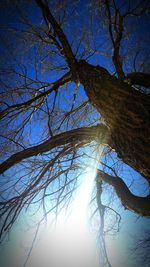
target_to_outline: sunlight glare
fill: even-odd
[[[35,249],[33,251],[33,256],[31,260],[35,263],[31,265],[40,266],[51,266],[62,267],[71,266],[73,267],[80,266],[84,267],[99,266],[99,256],[97,252],[97,248],[96,235],[90,231],[88,215],[89,211],[89,205],[91,198],[94,185],[94,181],[96,174],[98,165],[103,151],[103,147],[101,146],[94,152],[88,162],[86,162],[86,166],[84,171],[85,175],[82,176],[81,182],[76,193],[73,201],[68,209],[62,209],[57,218],[56,224],[52,225],[51,223],[54,218],[54,214],[49,214],[48,223],[45,228],[43,224],[43,229],[40,235],[40,243],[39,241]],[[41,250],[43,255],[41,258]]]
[[[102,154],[103,148],[101,145],[95,152],[87,163],[88,167],[86,167],[85,174],[82,178],[82,181],[77,191],[69,212],[66,212],[66,209],[63,209],[60,213],[58,217],[58,221],[57,226],[58,228],[62,227],[64,232],[64,227],[66,228],[67,232],[72,230],[73,226],[78,233],[80,230],[84,231],[88,231],[88,209],[91,198],[92,193],[94,184],[94,180],[96,175],[98,164],[99,161]]]

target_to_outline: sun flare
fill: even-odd
[[[75,197],[70,208],[66,212],[65,208],[61,210],[58,217],[57,226],[59,228],[63,228],[63,232],[64,231],[64,227],[68,230],[66,231],[71,231],[74,226],[75,233],[81,230],[84,231],[88,231],[88,209],[94,185],[94,181],[97,171],[98,163],[100,158],[102,154],[103,148],[101,145],[94,153],[92,157],[86,165],[87,166],[89,166],[85,168],[84,174],[81,179],[81,183],[78,189],[77,190]]]

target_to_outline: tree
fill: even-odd
[[[125,208],[144,216],[150,216],[150,199],[148,195],[142,196],[134,195],[124,181],[117,173],[115,168],[119,162],[123,162],[135,170],[149,183],[150,171],[149,147],[150,137],[150,127],[149,123],[150,105],[148,90],[150,83],[150,75],[148,71],[148,62],[146,42],[146,36],[141,47],[136,45],[136,36],[132,30],[130,23],[134,24],[132,29],[140,36],[141,30],[137,28],[137,19],[143,24],[148,22],[149,1],[122,2],[116,1],[88,1],[87,5],[81,3],[65,1],[53,3],[42,0],[38,0],[30,4],[30,9],[38,14],[37,18],[32,18],[27,6],[23,1],[17,7],[18,16],[21,15],[21,22],[1,31],[9,62],[2,63],[1,77],[1,83],[3,87],[0,114],[2,129],[5,129],[5,134],[0,134],[3,141],[1,154],[3,161],[0,166],[0,173],[2,174],[3,194],[0,204],[3,221],[1,229],[1,236],[9,230],[23,208],[38,200],[43,203],[45,214],[49,213],[44,206],[45,198],[55,195],[56,207],[66,199],[70,197],[75,189],[77,177],[84,171],[81,167],[90,155],[99,145],[103,146],[103,158],[97,158],[97,173],[96,177],[98,194],[97,199],[99,210],[104,207],[100,201],[101,193],[101,185],[106,183],[113,187],[122,204]],[[85,13],[90,19],[82,17],[87,27],[77,20],[84,5]],[[113,167],[104,158],[111,155],[117,160]],[[98,65],[92,64],[92,57],[97,57]],[[8,33],[12,34],[16,37],[7,41]],[[16,171],[15,178],[10,176],[12,171]],[[23,15],[23,7],[28,14]],[[26,136],[30,131],[31,137]],[[95,39],[98,34],[100,39]],[[132,34],[129,37],[129,30]]]

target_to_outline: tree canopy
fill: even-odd
[[[1,106],[0,110],[1,128],[0,132],[1,144],[1,162],[0,166],[1,180],[1,193],[0,208],[2,221],[0,236],[3,237],[11,228],[22,210],[34,203],[38,203],[43,206],[43,217],[63,204],[68,202],[76,188],[81,175],[86,171],[87,167],[96,168],[95,184],[97,191],[96,200],[101,217],[106,209],[112,209],[111,205],[104,204],[101,198],[107,184],[107,197],[109,201],[109,187],[113,189],[125,208],[143,216],[150,216],[149,184],[150,180],[150,146],[150,106],[149,89],[150,85],[149,62],[149,15],[150,5],[149,1],[113,1],[56,1],[36,0],[27,2],[21,1],[3,3],[1,30],[1,52],[2,57],[0,73],[1,93]],[[146,193],[139,188],[139,195],[135,194],[129,181],[129,173],[125,174],[128,169],[131,174],[130,181],[134,179],[142,179],[146,186]],[[50,207],[46,207],[47,198],[50,202]],[[92,165],[94,158],[96,167]]]

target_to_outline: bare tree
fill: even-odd
[[[1,63],[1,109],[0,113],[1,123],[1,153],[2,161],[0,168],[2,189],[0,206],[2,222],[0,236],[9,231],[23,208],[28,208],[32,202],[43,206],[44,216],[51,211],[69,200],[76,187],[78,178],[83,172],[83,165],[100,144],[103,148],[103,155],[98,159],[96,180],[97,188],[97,202],[101,217],[104,218],[103,210],[109,208],[100,203],[101,193],[99,186],[105,183],[113,187],[122,204],[125,208],[143,216],[150,216],[150,199],[147,195],[143,196],[137,196],[132,193],[125,181],[117,171],[120,162],[128,165],[140,174],[147,183],[148,188],[150,173],[149,145],[150,139],[150,127],[149,123],[150,105],[148,90],[150,85],[148,50],[146,46],[146,36],[141,47],[136,45],[136,40],[133,30],[140,34],[137,23],[137,17],[141,23],[148,23],[149,1],[124,1],[120,3],[116,1],[89,1],[83,6],[76,1],[51,1],[37,0],[27,4],[22,1],[13,5],[8,1],[9,7],[5,3],[5,9],[8,16],[7,24],[1,26],[2,48],[4,59]],[[48,210],[45,204],[47,198],[51,199],[51,204]],[[107,159],[111,156],[115,158],[112,165]],[[81,21],[82,12],[85,13],[86,18]],[[35,18],[31,17],[30,10],[36,14]],[[98,62],[98,65],[92,64],[92,59]],[[16,18],[12,23],[11,19],[15,14]]]
[[[143,237],[142,235],[139,240],[139,236],[137,239],[134,245],[135,246],[131,248],[131,252],[133,253],[133,257],[136,257],[136,262],[137,260],[138,264],[145,264],[143,265],[148,266],[150,261],[149,251],[150,245],[150,233],[147,231],[145,231]]]

